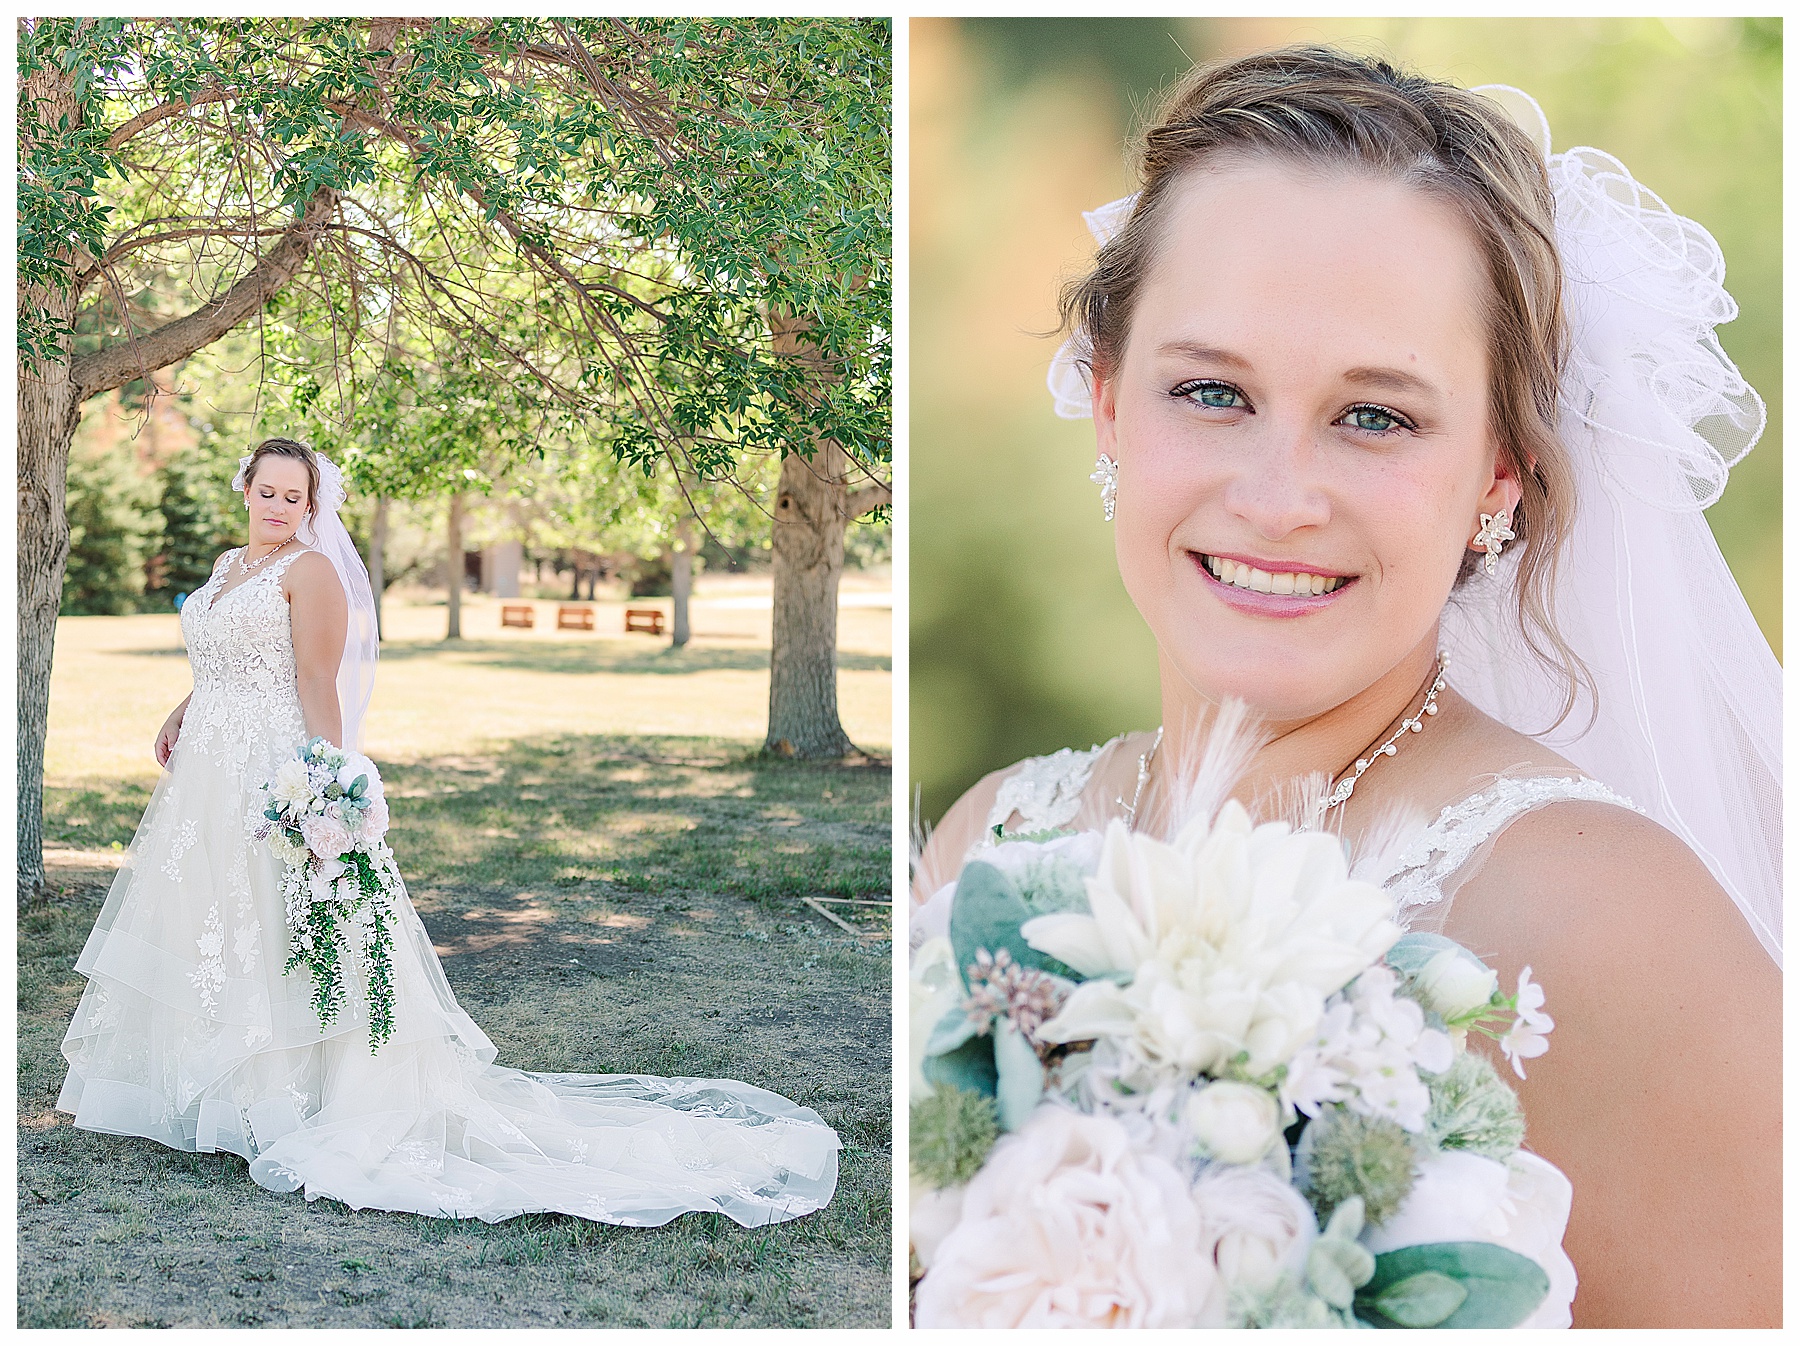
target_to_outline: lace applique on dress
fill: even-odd
[[[202,1008],[210,1012],[217,1008],[217,995],[224,990],[226,972],[222,953],[224,945],[223,923],[216,902],[210,909],[201,935],[196,941],[200,957],[199,967],[187,976],[197,990]]]
[[[270,763],[250,763],[251,745],[271,737],[282,742],[304,740],[306,727],[296,688],[296,665],[290,634],[290,610],[279,581],[288,567],[306,552],[302,549],[276,559],[247,580],[227,590],[224,586],[233,566],[228,559],[182,606],[180,622],[194,676],[195,690],[182,724],[176,752],[204,752],[237,779],[253,768],[266,770]]]
[[[1402,912],[1436,903],[1443,898],[1442,885],[1468,862],[1477,849],[1518,817],[1548,804],[1569,800],[1612,804],[1641,813],[1636,805],[1598,781],[1577,777],[1501,778],[1488,788],[1446,807],[1432,824],[1419,831],[1381,872],[1366,877],[1393,893]]]
[[[1060,829],[1074,820],[1080,810],[1082,794],[1104,745],[1082,751],[1066,748],[1050,755],[1028,759],[1000,783],[993,806],[987,818],[986,829],[989,836],[1016,813],[1021,823],[1010,831],[1022,834]]]
[[[167,860],[162,867],[162,872],[173,881],[181,882],[180,861],[196,842],[198,837],[197,822],[190,818],[183,822],[172,843]]]

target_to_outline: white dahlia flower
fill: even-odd
[[[1054,1043],[1110,1038],[1118,1052],[1117,1082],[1137,1092],[1227,1071],[1251,1078],[1265,1078],[1315,1037],[1329,997],[1382,957],[1399,935],[1391,898],[1375,885],[1350,879],[1342,844],[1330,834],[1294,832],[1283,822],[1254,826],[1242,806],[1231,800],[1210,824],[1202,819],[1186,827],[1171,845],[1129,830],[1115,820],[1106,833],[1097,874],[1086,882],[1090,913],[1045,915],[1024,923],[1021,931],[1031,945],[1089,977],[1038,1035]]]

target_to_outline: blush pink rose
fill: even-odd
[[[336,859],[351,849],[353,840],[347,829],[341,823],[314,814],[301,821],[300,829],[309,849],[321,859]]]

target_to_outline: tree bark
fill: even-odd
[[[448,580],[447,598],[448,622],[446,640],[461,639],[461,600],[465,566],[462,541],[463,501],[461,493],[453,493],[450,498],[449,519],[447,533],[447,558]]]
[[[42,848],[43,771],[47,717],[56,624],[70,540],[65,506],[68,452],[79,417],[79,397],[70,377],[71,340],[66,334],[59,341],[59,359],[53,364],[30,367],[20,358],[17,365],[18,489],[18,784],[17,839],[18,899],[22,904],[42,897],[45,881]],[[71,130],[83,124],[83,110],[74,95],[73,75],[52,62],[31,77],[20,92],[20,103],[39,102],[38,124],[55,127],[64,116]],[[75,296],[72,287],[22,286],[17,295],[18,312],[43,309],[54,323],[66,327],[72,318]]]
[[[672,594],[672,625],[671,648],[681,648],[690,641],[689,608],[693,568],[693,516],[685,511],[677,519],[674,526],[674,545],[671,554]]]
[[[773,618],[769,720],[764,752],[779,756],[818,759],[843,757],[857,751],[841,726],[838,709],[836,644],[839,584],[843,567],[845,530],[851,519],[890,500],[889,488],[860,475],[852,481],[853,461],[834,440],[815,440],[811,458],[792,452],[782,460],[773,524]],[[805,339],[805,320],[771,314],[774,349],[817,365],[816,349]]]
[[[375,503],[369,546],[368,568],[375,609],[378,642],[383,635],[383,595],[385,584],[384,561],[388,527],[388,515],[389,501],[386,496],[377,496]]]

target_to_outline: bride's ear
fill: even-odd
[[[1096,369],[1092,369],[1091,375],[1093,390],[1092,409],[1097,441],[1097,450],[1117,461],[1119,457],[1116,438],[1116,399],[1114,382]]]
[[[1484,514],[1513,516],[1524,493],[1517,472],[1508,454],[1497,448],[1494,460],[1492,480],[1478,503],[1478,511]],[[1527,460],[1527,471],[1535,471],[1535,457]]]

